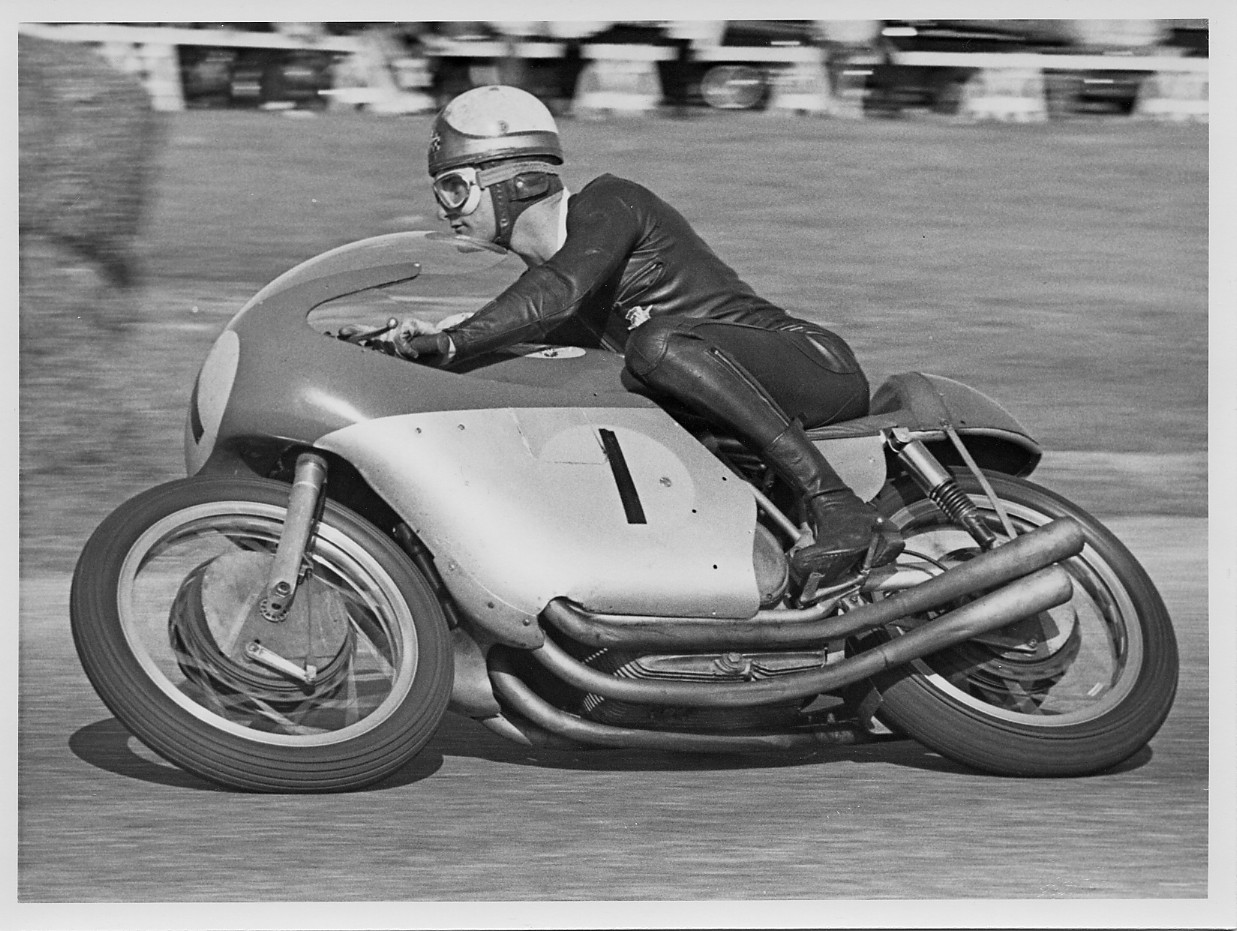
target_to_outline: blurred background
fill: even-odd
[[[29,23],[19,26],[21,573],[67,572],[96,522],[128,495],[183,474],[181,435],[192,377],[220,328],[255,290],[293,264],[344,242],[393,230],[438,228],[423,161],[433,112],[454,94],[485,82],[515,83],[541,96],[559,116],[572,189],[607,170],[646,184],[681,210],[723,258],[764,296],[846,335],[876,386],[887,374],[918,369],[958,378],[1002,401],[1047,448],[1039,479],[1102,516],[1207,514],[1207,359],[1208,27],[1203,20],[755,21],[360,23]]]
[[[811,110],[813,89],[864,113],[891,114],[913,109],[953,115],[968,109],[967,89],[983,71],[1041,70],[1045,102],[1053,115],[1099,112],[1132,113],[1145,94],[1163,95],[1153,79],[1164,73],[1206,74],[1205,66],[1166,60],[1208,57],[1207,20],[1009,20],[726,20],[573,22],[207,23],[60,24],[43,30],[29,23],[27,33],[89,41],[115,65],[140,77],[161,109],[224,107],[315,110],[334,106],[405,112],[436,108],[469,87],[489,83],[516,84],[541,96],[560,114],[592,109],[711,108],[726,110],[756,110],[788,106]],[[1053,58],[1014,59],[1020,53]]]

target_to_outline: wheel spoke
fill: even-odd
[[[919,668],[968,705],[1009,718],[1054,723],[1065,718],[1084,718],[1097,713],[1117,699],[1118,686],[1131,664],[1129,638],[1138,613],[1121,579],[1090,543],[1082,553],[1063,562],[1075,586],[1059,631],[1037,643],[1034,651],[1002,647],[998,639],[988,643],[974,641],[917,662]],[[945,570],[974,555],[974,541],[944,518],[937,507],[924,498],[912,498],[895,517],[908,543],[900,562],[912,557],[923,566],[925,560]],[[1023,502],[1004,498],[1014,527],[1022,534],[1049,522],[1051,515]],[[986,496],[971,490],[970,496],[998,537],[1005,535]]]
[[[319,729],[312,728],[298,723],[289,716],[275,709],[265,702],[256,698],[250,698],[249,701],[258,712],[260,716],[281,726],[281,733],[290,734],[301,734],[305,735],[319,733]]]
[[[1022,683],[1012,679],[1004,679],[1005,693],[1008,699],[1008,707],[1019,712],[1030,715],[1038,715],[1042,714],[1040,705],[1032,694],[1028,692]]]
[[[128,561],[122,596],[122,620],[132,647],[169,695],[197,716],[247,730],[258,740],[264,732],[295,736],[330,735],[360,725],[392,701],[402,671],[398,660],[411,646],[401,640],[412,626],[402,596],[371,557],[348,537],[321,528],[313,548],[313,578],[321,593],[306,603],[306,615],[284,623],[304,623],[304,641],[298,640],[297,628],[267,632],[283,638],[279,651],[299,665],[318,648],[331,643],[332,617],[347,624],[348,637],[310,685],[293,683],[277,672],[247,661],[236,648],[255,632],[251,625],[257,589],[281,533],[282,508],[234,503],[202,508],[147,531]],[[315,604],[328,613],[319,616]]]

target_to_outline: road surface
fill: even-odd
[[[799,900],[987,898],[1198,898],[1206,895],[1208,798],[1206,521],[1144,518],[1111,522],[1161,586],[1180,640],[1184,676],[1173,712],[1151,747],[1116,772],[1082,780],[999,779],[968,772],[908,740],[768,759],[702,758],[638,752],[551,753],[526,751],[463,719],[451,717],[420,757],[387,782],[366,793],[315,797],[247,795],[222,791],[161,762],[135,743],[95,697],[73,653],[67,619],[67,578],[24,579],[21,618],[20,805],[20,897],[23,902],[651,900]]]

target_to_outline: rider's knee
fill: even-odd
[[[628,368],[638,377],[644,378],[665,362],[668,357],[673,358],[676,345],[689,338],[675,321],[651,318],[630,332],[625,347],[625,357]]]

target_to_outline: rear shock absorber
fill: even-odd
[[[997,543],[997,536],[986,523],[975,504],[962,490],[953,476],[928,450],[920,440],[913,438],[903,430],[892,430],[887,435],[887,443],[899,457],[922,490],[952,521],[971,535],[985,551],[992,549]]]

